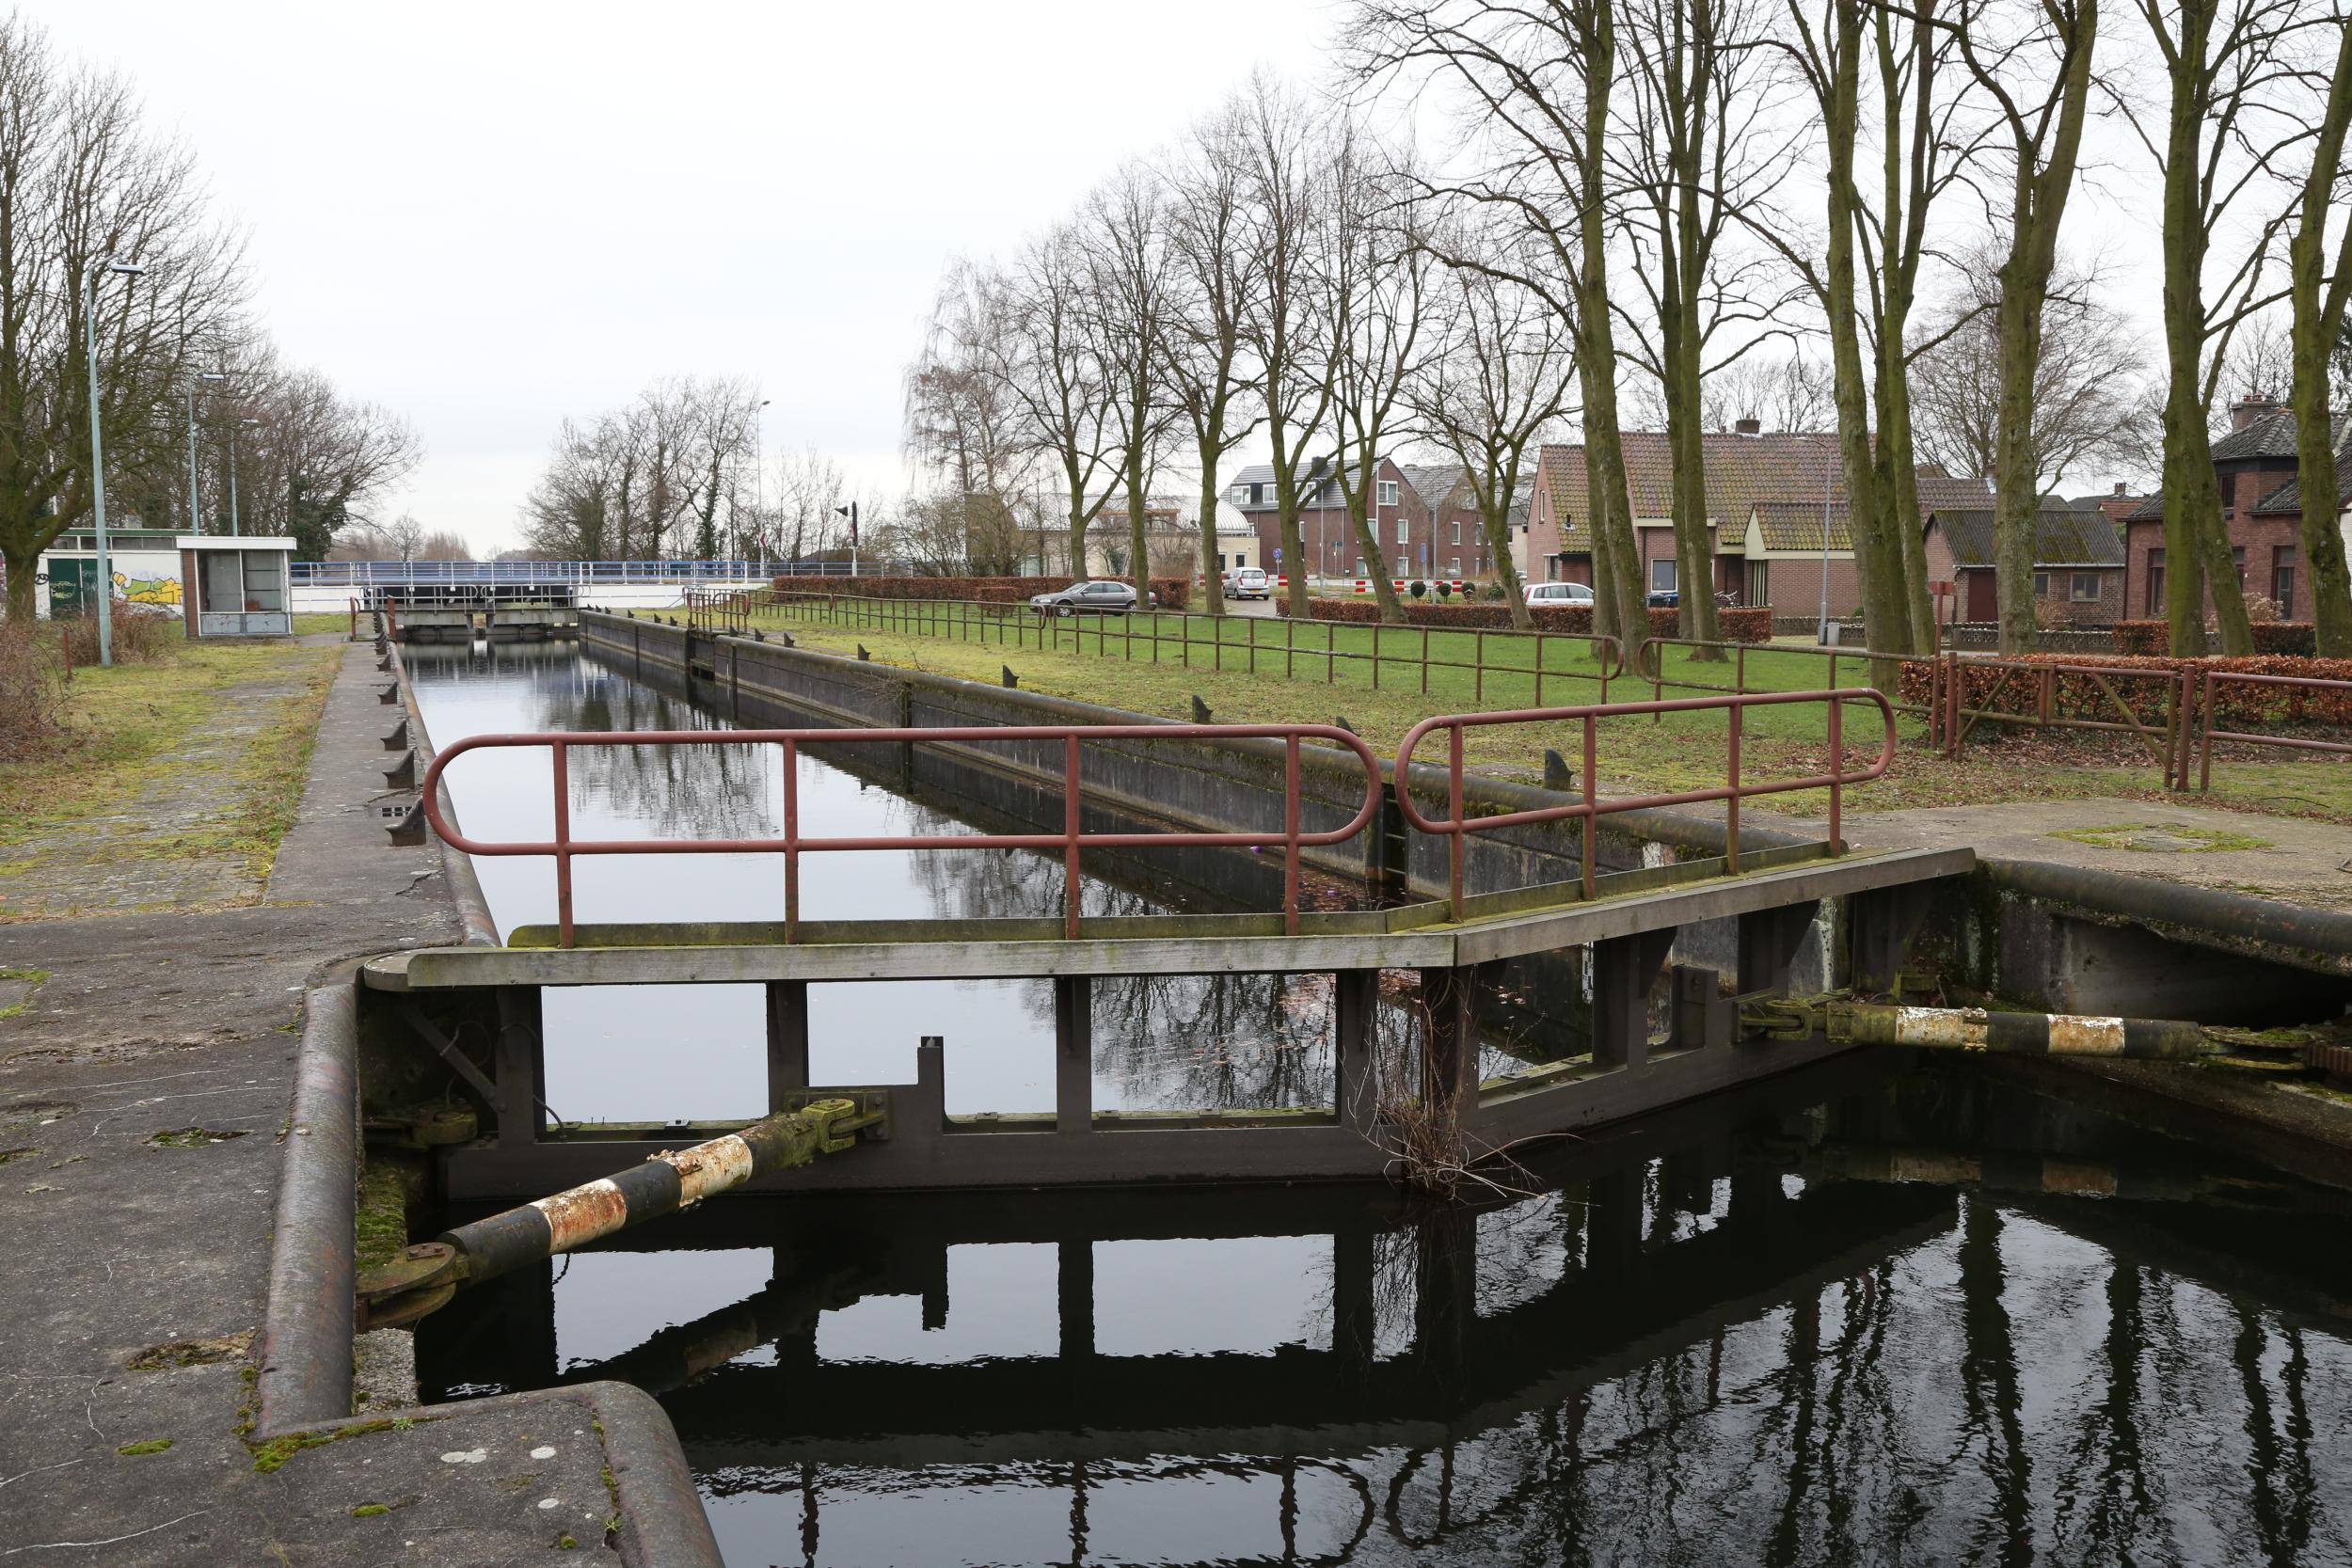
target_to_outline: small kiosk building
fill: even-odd
[[[286,536],[182,535],[175,541],[181,556],[185,625],[189,638],[292,635],[289,595],[289,563],[295,541]]]

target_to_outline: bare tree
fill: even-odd
[[[767,509],[775,521],[774,550],[787,561],[799,562],[828,547],[835,533],[834,508],[845,486],[838,465],[811,443],[795,451],[781,452],[771,468],[767,487],[772,498]]]
[[[2214,346],[2265,301],[2256,298],[2280,214],[2265,220],[2216,289],[2208,268],[2233,208],[2266,191],[2265,169],[2303,131],[2280,111],[2279,88],[2290,74],[2281,55],[2306,0],[2134,0],[2165,72],[2169,93],[2164,125],[2144,124],[2135,90],[2110,93],[2163,179],[2163,322],[2168,365],[2163,418],[2163,475],[2169,619],[2174,650],[2202,653],[2204,578],[2233,587],[2236,580],[2211,451]],[[2218,591],[2213,594],[2224,650],[2250,653],[2251,634],[2241,595]]]
[[[2093,274],[2062,265],[2048,292],[2039,334],[2041,350],[2030,395],[2031,420],[2016,448],[2020,473],[2038,499],[2064,474],[2095,461],[2135,456],[2144,424],[2143,379],[2148,368],[2141,327],[2105,304]],[[1958,475],[1993,477],[2000,465],[2007,393],[1996,309],[2000,283],[1993,255],[1965,258],[1960,290],[1926,325],[1934,346],[1921,353],[1913,401],[1916,447],[1919,456]]]
[[[1340,127],[1328,189],[1315,230],[1314,257],[1322,277],[1323,361],[1328,368],[1334,436],[1334,467],[1351,529],[1366,565],[1383,621],[1402,619],[1387,552],[1373,525],[1383,450],[1406,409],[1406,393],[1421,370],[1424,297],[1434,260],[1413,227],[1411,178],[1391,167],[1392,156],[1359,127]],[[1409,559],[1399,569],[1411,573]]]
[[[1480,167],[1471,174],[1429,182],[1435,193],[1475,203],[1508,219],[1517,239],[1485,264],[1534,292],[1576,334],[1587,488],[1586,527],[1596,579],[1596,629],[1619,636],[1629,657],[1637,657],[1648,631],[1619,425],[1616,350],[1609,273],[1611,186],[1607,163],[1617,50],[1615,0],[1541,0],[1525,6],[1462,0],[1420,5],[1403,0],[1359,0],[1350,14],[1351,66],[1359,82],[1399,74],[1432,75],[1457,92],[1461,137]]]
[[[1160,380],[1173,306],[1175,272],[1164,185],[1149,166],[1131,163],[1087,200],[1079,242],[1086,249],[1092,306],[1089,315],[1097,358],[1106,389],[1107,433],[1127,499],[1128,562],[1138,606],[1151,603],[1151,562],[1147,535],[1150,491],[1176,414]]]
[[[1312,455],[1326,436],[1332,404],[1331,368],[1323,356],[1321,275],[1309,260],[1311,238],[1331,187],[1326,136],[1303,99],[1263,71],[1248,83],[1242,110],[1247,149],[1248,221],[1242,234],[1259,287],[1244,314],[1246,336],[1260,371],[1260,388],[1270,443],[1281,561],[1289,567],[1288,604],[1293,615],[1307,616],[1309,566],[1303,551],[1299,513],[1309,492],[1329,483],[1324,460]]]
[[[2074,186],[2092,81],[2093,55],[2099,30],[2101,0],[1959,0],[1940,23],[1953,38],[1962,59],[1995,110],[2010,165],[2008,210],[1999,222],[2005,246],[1995,311],[1999,403],[1994,462],[1995,562],[2001,652],[2029,649],[2034,640],[2033,548],[2041,499],[2032,436],[2043,351],[2043,314],[2057,261],[2060,224]]]
[[[179,404],[183,387],[216,345],[237,338],[247,290],[236,240],[210,224],[193,158],[143,129],[132,87],[122,77],[59,64],[44,31],[19,12],[0,19],[0,562],[6,565],[8,617],[32,618],[38,558],[54,539],[91,515],[90,373],[85,309],[95,293],[96,381],[110,479],[185,466],[177,422],[151,418],[152,409]],[[135,278],[108,269],[109,260],[146,269]]]
[[[1660,384],[1673,464],[1670,491],[1680,635],[1711,642],[1718,635],[1703,451],[1703,383],[1709,342],[1726,326],[1749,347],[1756,330],[1774,318],[1786,299],[1753,259],[1740,257],[1724,241],[1744,239],[1736,215],[1765,201],[1787,168],[1786,143],[1769,127],[1772,106],[1766,92],[1760,0],[1629,0],[1622,34],[1629,67],[1614,154],[1626,187],[1619,216],[1635,252],[1630,273],[1646,295],[1656,340],[1634,335],[1640,360]]]
[[[1577,388],[1573,335],[1566,322],[1533,291],[1494,270],[1464,261],[1450,262],[1438,295],[1438,342],[1410,393],[1417,425],[1461,465],[1477,506],[1490,553],[1498,564],[1514,625],[1525,630],[1534,624],[1511,549],[1511,516],[1523,486],[1534,479],[1527,453],[1564,417]],[[1491,243],[1491,235],[1446,234],[1437,242],[1442,254],[1468,258]]]
[[[982,274],[973,287],[1001,291],[1009,329],[990,346],[995,356],[987,367],[1016,410],[1020,442],[1036,460],[1055,471],[1065,497],[1071,571],[1083,577],[1089,569],[1088,529],[1106,501],[1118,460],[1112,423],[1113,388],[1098,354],[1089,293],[1092,281],[1077,234],[1065,224],[1025,244],[1004,275]]]
[[[961,552],[973,572],[1012,573],[1022,554],[1013,500],[1031,464],[1032,450],[1024,442],[1023,408],[1001,372],[1012,359],[1010,304],[993,274],[962,266],[951,270],[933,307],[923,348],[906,374],[906,449],[918,472],[953,499],[952,529],[964,540]],[[832,516],[830,498],[821,504],[827,520]],[[924,515],[937,522],[935,508]]]
[[[1800,353],[1771,354],[1759,352],[1746,355],[1708,373],[1702,387],[1702,423],[1712,430],[1729,430],[1741,418],[1755,418],[1764,429],[1787,432],[1819,431],[1832,424],[1836,417],[1834,377],[1828,367]]]
[[[2315,120],[2311,164],[2301,182],[2289,245],[2289,290],[2293,312],[2291,401],[2296,423],[2298,492],[2302,499],[2302,546],[2312,587],[2316,652],[2326,657],[2352,657],[2352,591],[2334,500],[2342,494],[2333,442],[2330,358],[2346,341],[2347,302],[2352,302],[2352,223],[2345,223],[2335,242],[2332,269],[2326,267],[2327,233],[2337,200],[2347,127],[2352,124],[2352,19],[2339,8],[2327,19],[2333,44],[2332,60],[2324,53],[2326,87]]]
[[[1220,494],[1220,467],[1226,454],[1254,433],[1263,416],[1250,414],[1244,400],[1254,385],[1246,325],[1257,303],[1262,275],[1256,254],[1248,243],[1250,148],[1248,100],[1238,95],[1194,127],[1168,182],[1172,297],[1161,343],[1163,373],[1192,442],[1200,475],[1199,540],[1205,610],[1214,617],[1224,613],[1216,524]]]

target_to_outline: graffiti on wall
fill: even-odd
[[[183,587],[177,577],[159,577],[133,578],[122,573],[115,573],[114,578],[119,595],[129,602],[176,606],[183,604]]]

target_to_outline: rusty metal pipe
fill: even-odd
[[[1824,1034],[1833,1041],[2003,1053],[2100,1056],[2141,1060],[2196,1060],[2212,1053],[2201,1025],[2187,1022],[1913,1006],[1886,1004],[1831,1002],[1822,1010]]]

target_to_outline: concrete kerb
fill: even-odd
[[[359,1145],[357,1014],[353,982],[347,975],[310,989],[284,1159],[256,1391],[256,1439],[262,1442],[305,1433],[326,1435],[351,1424],[356,1285],[356,1183]],[[607,1458],[623,1560],[631,1568],[724,1568],[673,1424],[655,1400],[628,1384],[599,1382],[407,1410],[370,1411],[368,1421],[432,1418],[579,1399],[596,1413]]]

